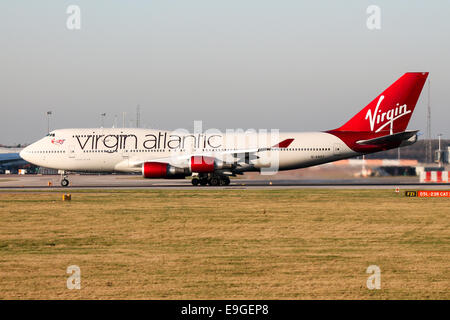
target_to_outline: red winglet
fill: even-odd
[[[277,144],[272,147],[273,148],[286,148],[295,140],[291,138],[292,139],[286,139]]]

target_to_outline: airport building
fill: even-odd
[[[22,148],[18,148],[0,147],[0,174],[31,174],[39,172],[37,167],[22,159],[19,154]]]

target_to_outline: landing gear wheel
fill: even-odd
[[[212,186],[216,186],[220,185],[220,179],[217,177],[211,177],[209,180],[209,184]]]
[[[193,186],[197,186],[200,182],[201,181],[197,178],[193,178],[192,180],[192,184]]]
[[[208,180],[206,178],[202,178],[201,180],[200,178],[200,185],[202,186],[206,186],[208,184]]]
[[[230,178],[226,176],[221,180],[221,184],[227,186],[230,184]]]
[[[61,180],[61,186],[63,187],[67,187],[69,184],[69,180],[68,180],[64,178],[64,179]]]

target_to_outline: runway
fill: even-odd
[[[450,189],[450,184],[446,183],[434,183],[420,184],[418,177],[393,177],[349,179],[245,179],[232,179],[230,186],[221,186],[217,187],[205,186],[192,186],[189,179],[144,179],[140,176],[126,175],[70,175],[70,186],[65,188],[60,186],[60,177],[56,175],[5,175],[0,177],[0,190],[13,189],[62,189],[62,190],[95,188],[108,189],[138,189],[142,188],[165,189],[277,189],[310,188],[345,189],[393,189],[397,187],[401,189]]]

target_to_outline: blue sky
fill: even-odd
[[[127,112],[126,125],[135,120],[136,104],[141,105],[141,126],[164,129],[191,128],[194,120],[203,120],[205,128],[275,128],[285,131],[311,131],[331,129],[341,125],[405,72],[412,71],[430,71],[433,134],[442,133],[449,139],[450,98],[448,87],[450,80],[450,40],[450,1],[255,1],[174,0],[144,1],[4,1],[0,3],[0,65],[0,144],[31,143],[47,133],[46,110],[52,110],[51,127],[55,128],[100,126],[100,113],[106,113],[105,126],[112,126],[116,114],[121,125],[122,112]],[[423,93],[408,128],[426,131],[426,92]],[[81,8],[81,30],[66,29],[66,7],[73,3]],[[366,8],[373,3],[381,8],[381,30],[368,30],[366,26]]]

